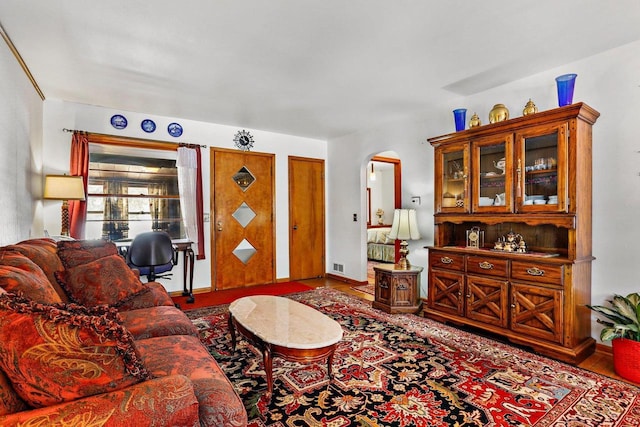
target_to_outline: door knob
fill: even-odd
[[[223,222],[219,221],[217,223],[217,227],[218,231],[222,231],[223,230],[222,223]]]
[[[295,224],[293,227],[293,230],[297,230],[298,228],[297,224],[296,226]]]

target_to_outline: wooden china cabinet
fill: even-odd
[[[568,106],[428,139],[434,148],[435,193],[434,246],[429,248],[428,295],[425,316],[442,321],[471,326],[503,336],[515,343],[527,346],[544,355],[575,364],[589,356],[595,349],[595,341],[591,336],[589,303],[591,298],[592,226],[592,126],[599,116],[598,112],[582,102]]]

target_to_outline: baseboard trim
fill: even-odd
[[[612,347],[608,345],[600,343],[596,343],[596,352],[599,353],[603,353],[607,354],[612,355]]]
[[[329,279],[335,280],[347,283],[353,286],[358,286],[367,285],[369,281],[358,281],[345,277],[329,273],[325,276]]]

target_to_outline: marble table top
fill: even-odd
[[[340,325],[334,320],[307,305],[282,297],[263,295],[257,295],[237,299],[230,304],[229,310],[234,319],[259,338],[268,343],[294,349],[315,349],[335,344],[342,339],[343,331]]]

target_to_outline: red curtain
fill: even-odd
[[[197,259],[205,259],[204,229],[204,218],[202,173],[201,150],[200,145],[195,146],[197,157],[197,167],[196,190],[197,223],[198,229],[198,252]]]
[[[89,144],[87,134],[83,132],[74,131],[71,143],[70,168],[70,176],[83,176],[83,181],[85,196],[87,195],[89,163]],[[70,236],[76,239],[83,239],[85,234],[85,227],[87,212],[87,205],[86,201],[70,200],[69,203],[70,229]]]

